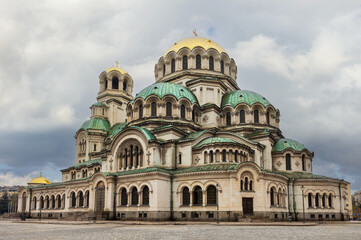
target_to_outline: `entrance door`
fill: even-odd
[[[99,182],[95,190],[95,210],[98,214],[99,213],[103,212],[104,208],[105,194],[105,187],[103,182]]]
[[[253,215],[253,198],[242,198],[242,202],[243,212],[244,215]]]

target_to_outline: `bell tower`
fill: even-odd
[[[133,100],[132,93],[133,88],[134,84],[133,80],[129,74],[124,70],[118,67],[118,62],[116,62],[116,66],[109,68],[101,73],[99,77],[100,89],[97,98],[98,102],[106,105],[107,109],[106,108],[108,120],[111,126],[115,124],[125,122],[127,117],[126,116],[126,108],[129,102]]]

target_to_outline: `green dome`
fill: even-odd
[[[90,129],[97,130],[102,130],[108,132],[109,132],[110,128],[110,126],[109,122],[103,119],[99,118],[95,118],[88,120],[83,123],[80,129],[83,129],[87,131]]]
[[[192,147],[194,148],[198,148],[203,146],[204,145],[219,143],[237,143],[237,142],[231,139],[223,137],[210,137],[205,139],[204,139],[194,146]]]
[[[107,106],[103,103],[99,102],[96,103],[91,106],[98,106],[105,107]]]
[[[245,90],[237,90],[231,92],[224,95],[222,99],[221,107],[230,106],[235,107],[239,104],[241,103],[245,103],[251,106],[256,103],[260,103],[265,107],[272,104],[268,101],[268,100],[259,94],[251,91]]]
[[[198,103],[198,101],[194,94],[191,91],[184,87],[178,84],[174,83],[156,83],[149,86],[144,89],[139,93],[136,95],[134,101],[138,98],[142,98],[145,99],[149,96],[151,95],[155,95],[161,98],[167,95],[173,95],[178,100],[182,98],[186,98],[192,103],[190,104],[197,103]]]
[[[108,137],[109,136],[111,138],[117,134],[121,131],[122,131],[124,127],[125,127],[127,123],[126,122],[122,123],[116,124],[110,129]]]
[[[305,149],[306,149],[304,145],[294,140],[290,139],[282,138],[284,139],[279,139],[276,143],[272,149],[272,152],[281,152],[286,149],[292,149],[296,151],[301,151]]]

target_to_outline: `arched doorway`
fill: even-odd
[[[95,211],[98,213],[102,213],[104,209],[105,195],[105,187],[104,182],[100,181],[97,185],[95,189]]]

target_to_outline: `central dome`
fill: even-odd
[[[167,50],[163,56],[165,57],[168,53],[173,51],[176,52],[185,47],[190,49],[191,50],[196,47],[201,47],[205,49],[207,52],[207,50],[212,48],[216,50],[220,53],[225,52],[223,53],[227,53],[219,44],[209,39],[200,37],[192,37],[190,38],[186,38],[179,41],[175,43]]]

